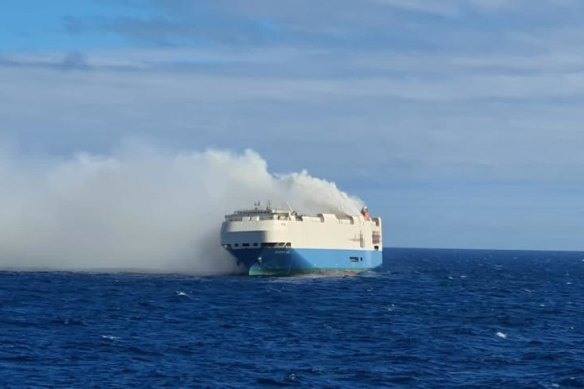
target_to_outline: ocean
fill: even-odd
[[[388,387],[451,388],[549,388],[584,387],[584,253],[564,252],[408,249],[385,248],[383,269],[359,276],[296,277],[292,278],[196,277],[181,275],[108,274],[48,272],[0,272],[0,387],[277,387],[281,386],[347,388]]]

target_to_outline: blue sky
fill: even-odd
[[[395,246],[545,249],[584,249],[580,232],[584,230],[584,129],[584,54],[580,46],[584,38],[584,2],[573,0],[322,0],[260,0],[236,1],[136,0],[52,1],[5,1],[0,7],[0,141],[28,153],[64,156],[81,151],[108,153],[130,139],[146,140],[174,150],[215,148],[256,150],[268,161],[271,171],[286,172],[307,169],[311,174],[335,181],[340,187],[364,199],[372,211],[386,218],[386,244]]]

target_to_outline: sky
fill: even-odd
[[[107,156],[134,141],[178,152],[216,149],[239,153],[251,148],[267,161],[269,172],[286,174],[306,169],[310,174],[336,183],[339,188],[363,200],[373,214],[384,217],[385,246],[423,247],[584,250],[584,208],[584,50],[584,2],[576,0],[250,0],[57,0],[6,0],[0,6],[0,148],[25,158],[68,158],[81,152]]]

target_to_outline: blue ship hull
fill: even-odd
[[[282,276],[310,273],[345,272],[356,273],[376,268],[382,265],[382,252],[370,250],[310,249],[268,248],[230,250],[231,254],[236,258],[238,265],[244,265],[248,270],[249,275]]]

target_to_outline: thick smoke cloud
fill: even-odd
[[[271,201],[273,206],[290,206],[302,212],[319,212],[356,213],[362,204],[360,200],[343,193],[332,183],[310,176],[305,172],[276,176],[268,171],[266,161],[252,151],[239,154],[223,151],[209,151],[174,154],[150,148],[130,148],[104,157],[82,153],[68,159],[22,157],[13,153],[0,153],[0,270],[127,271],[207,275],[237,272],[231,257],[219,246],[219,229],[224,215],[238,208],[250,207],[255,201]]]

